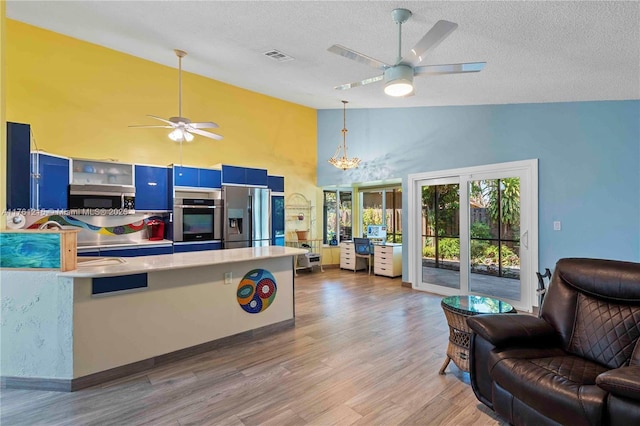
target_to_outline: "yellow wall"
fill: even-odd
[[[30,124],[38,148],[52,153],[76,158],[115,159],[119,161],[166,165],[180,162],[179,145],[169,140],[167,129],[134,129],[127,126],[145,124],[162,124],[145,115],[150,114],[166,118],[178,115],[178,70],[173,48],[188,48],[188,46],[167,46],[167,57],[175,61],[175,68],[165,66],[9,19],[2,19],[6,26],[6,73],[6,120]],[[182,164],[205,167],[219,163],[268,169],[270,174],[285,176],[286,193],[300,192],[312,200],[317,200],[320,192],[316,186],[317,144],[316,110],[246,90],[183,71],[183,115],[194,121],[214,121],[221,126],[215,131],[224,136],[224,140],[217,141],[197,136],[193,142],[184,144]],[[187,66],[190,55],[183,59],[183,67]],[[193,57],[199,52],[189,52]]]
[[[0,202],[0,209],[3,210],[6,208],[6,140],[5,93],[5,78],[6,74],[5,70],[6,60],[6,35],[5,28],[6,4],[3,0],[0,4],[0,127]],[[3,215],[0,219],[0,229],[5,229],[6,223]]]
[[[322,265],[340,265],[340,250],[339,246],[324,246],[322,249]]]

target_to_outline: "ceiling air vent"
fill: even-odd
[[[276,61],[280,62],[284,62],[294,60],[294,58],[283,53],[275,49],[273,49],[266,52],[264,52],[264,55]]]

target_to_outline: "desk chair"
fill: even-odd
[[[357,270],[357,258],[367,258],[368,272],[370,276],[371,270],[372,258],[373,252],[371,244],[369,238],[353,238],[355,253],[356,261],[356,265],[354,265],[354,272],[358,271]]]

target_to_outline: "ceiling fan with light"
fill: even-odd
[[[437,46],[457,28],[458,24],[443,20],[438,21],[422,38],[409,53],[406,58],[402,58],[402,26],[412,15],[411,11],[399,8],[392,11],[392,18],[398,25],[398,54],[395,64],[388,64],[340,45],[334,45],[327,49],[333,53],[380,70],[383,74],[360,81],[336,86],[336,90],[344,90],[385,80],[385,93],[391,96],[408,96],[414,94],[413,77],[423,75],[448,74],[478,72],[484,68],[487,62],[475,62],[455,64],[431,65],[418,66],[425,58],[426,53]]]
[[[173,129],[168,135],[170,139],[176,142],[191,142],[194,138],[194,134],[218,140],[223,139],[223,136],[211,132],[200,130],[206,128],[219,128],[218,124],[211,122],[192,122],[188,118],[182,117],[182,58],[186,56],[187,52],[176,49],[174,51],[178,58],[179,68],[179,116],[173,117],[166,119],[152,115],[147,115],[150,117],[165,123],[165,125],[137,125],[128,127],[145,128],[162,128]]]

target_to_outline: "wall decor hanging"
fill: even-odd
[[[76,252],[77,248],[77,230],[53,231],[46,230],[36,231],[6,231],[0,232],[0,268],[30,269],[54,269],[62,271],[76,270],[77,262]]]
[[[155,218],[150,218],[145,221],[144,219],[131,223],[114,226],[105,226],[107,227],[93,225],[80,220],[71,216],[51,215],[53,216],[45,216],[37,221],[30,225],[27,229],[36,229],[41,225],[47,222],[53,221],[56,222],[62,226],[71,226],[95,232],[102,235],[110,235],[108,236],[129,234],[141,231],[145,228],[145,223]]]
[[[268,271],[264,269],[255,269],[246,273],[238,285],[237,294],[237,299],[239,304],[242,309],[249,313],[254,314],[264,311],[272,304],[276,296],[277,290],[276,282],[274,276]]]

